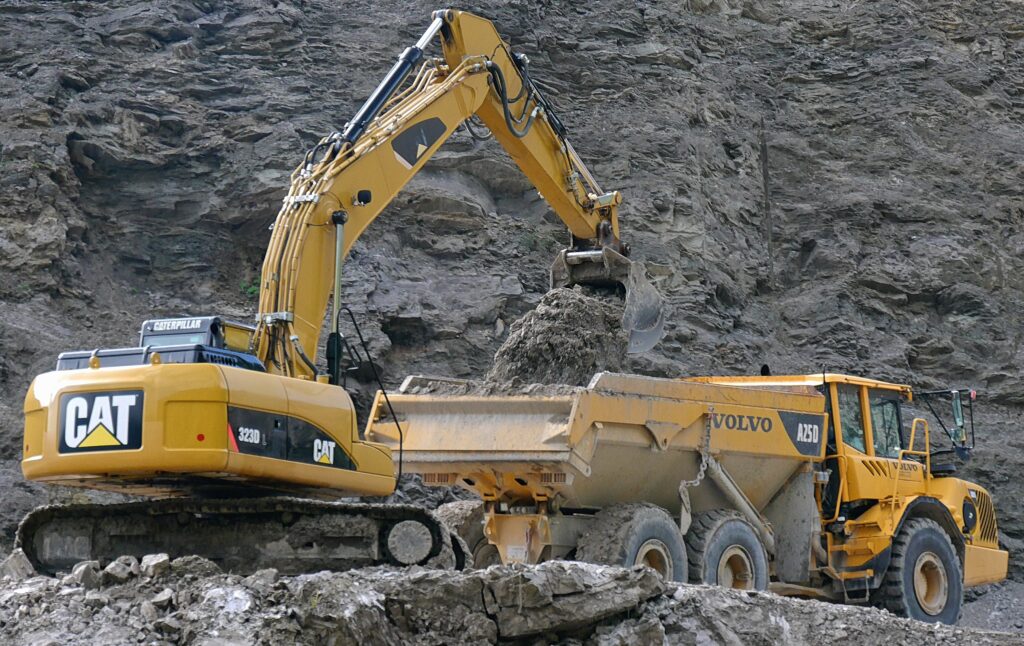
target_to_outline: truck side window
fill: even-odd
[[[864,428],[860,404],[860,387],[844,384],[839,384],[837,390],[841,425],[844,443],[862,453],[866,453]]]
[[[884,391],[870,390],[869,397],[875,456],[897,459],[902,446],[899,400],[892,397],[892,394]]]

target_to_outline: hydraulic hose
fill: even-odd
[[[316,379],[319,373],[314,363],[309,358],[304,351],[301,345],[298,335],[293,334],[290,339],[298,354],[303,362],[310,370],[313,374],[314,381]]]
[[[510,108],[505,80],[503,73],[497,65],[491,61],[488,61],[487,68],[494,81],[494,85],[502,104],[503,113],[507,128],[515,136],[520,139],[526,136],[531,128],[535,119],[543,108],[539,105],[532,110],[526,122],[525,126],[521,129],[516,128]],[[528,101],[531,95],[527,95],[527,101]]]
[[[399,455],[398,474],[397,478],[399,482],[403,474],[404,452],[404,433],[399,420],[390,400],[386,389],[372,359],[368,346],[359,326],[352,310],[347,306],[342,306],[337,313],[339,318],[342,311],[347,313],[351,321],[362,346],[374,378],[383,396],[389,412],[395,423],[399,437]]]

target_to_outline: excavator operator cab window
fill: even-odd
[[[843,442],[848,446],[866,454],[865,435],[860,399],[860,388],[856,386],[847,384],[837,384],[838,405]]]
[[[899,399],[893,396],[891,391],[871,389],[869,393],[869,401],[874,452],[876,456],[895,459],[899,459],[899,453],[902,447],[902,429]]]

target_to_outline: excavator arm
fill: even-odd
[[[642,269],[627,261],[628,248],[620,241],[617,211],[622,197],[618,191],[603,192],[567,139],[564,127],[529,77],[526,57],[512,52],[490,21],[463,11],[445,10],[434,13],[431,25],[416,44],[406,50],[346,128],[321,139],[292,174],[290,190],[277,217],[262,270],[258,322],[253,341],[254,351],[272,373],[311,379],[319,377],[313,360],[328,302],[334,294],[328,350],[330,381],[338,384],[341,340],[338,326],[342,264],[355,241],[462,123],[474,116],[484,123],[572,233],[572,246],[560,253],[552,269],[552,284],[617,283],[628,285],[625,324],[632,334],[631,350],[647,350],[661,336],[660,298],[646,282]],[[444,58],[424,58],[424,50],[439,35]]]

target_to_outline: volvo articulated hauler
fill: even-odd
[[[982,486],[954,477],[952,465],[932,462],[939,454],[967,451],[968,392],[920,393],[929,407],[940,396],[952,400],[954,421],[948,429],[953,449],[934,451],[928,422],[907,413],[914,393],[906,386],[835,374],[784,377],[669,379],[601,373],[585,388],[558,387],[520,397],[445,393],[473,391],[470,384],[411,376],[391,401],[404,434],[405,467],[433,485],[460,485],[478,493],[484,508],[458,503],[443,512],[457,526],[478,566],[497,561],[533,563],[558,558],[627,565],[646,563],[670,578],[858,603],[872,603],[923,621],[957,622],[964,588],[1005,579],[1009,554],[998,546],[995,514],[989,494]],[[367,439],[395,445],[398,430],[377,399],[367,430]]]

